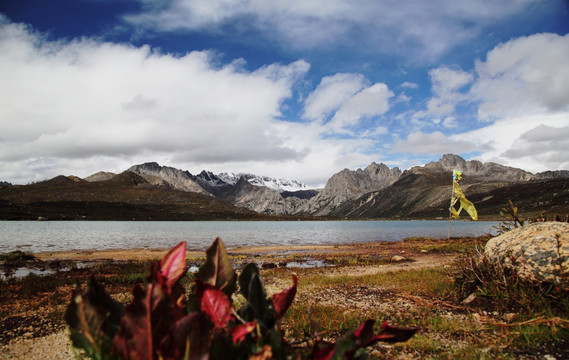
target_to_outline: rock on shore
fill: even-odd
[[[532,224],[512,230],[488,241],[485,247],[485,255],[495,261],[504,261],[505,265],[513,266],[521,277],[528,278],[533,280],[557,283],[563,278],[567,279],[569,275],[569,223],[557,222],[533,223]]]

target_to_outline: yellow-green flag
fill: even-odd
[[[451,201],[451,212],[453,217],[458,218],[460,213],[463,209],[470,215],[473,220],[478,220],[478,216],[477,211],[473,203],[468,200],[465,196],[463,192],[460,188],[457,181],[453,179],[453,197]],[[455,210],[454,205],[459,199],[460,203],[460,206],[458,210],[459,211]],[[460,175],[458,177],[460,180]]]

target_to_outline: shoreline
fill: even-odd
[[[132,249],[115,249],[93,250],[68,250],[44,252],[32,253],[33,256],[43,261],[58,260],[77,260],[75,261],[87,260],[159,260],[170,250],[163,248],[150,249],[146,248],[134,248]],[[271,254],[276,255],[284,253],[317,253],[325,251],[331,251],[335,252],[355,248],[361,246],[353,246],[349,244],[344,244],[340,245],[271,245],[261,246],[257,245],[227,248],[228,255],[240,255]],[[205,257],[205,250],[186,250],[186,257]],[[365,245],[383,243],[385,242],[374,242],[372,243],[363,243]]]
[[[488,240],[487,236],[468,236],[463,237],[439,238],[408,238],[398,241],[375,241],[360,243],[328,244],[284,245],[259,245],[226,247],[229,256],[244,256],[248,257],[255,256],[270,257],[287,256],[312,256],[317,257],[327,255],[336,255],[340,254],[355,255],[371,254],[379,252],[399,252],[407,250],[413,252],[415,255],[428,252],[429,248],[448,245],[450,243],[461,243],[479,240],[483,241]],[[35,258],[44,261],[68,260],[73,261],[96,260],[127,260],[142,261],[159,260],[170,250],[166,248],[151,249],[147,248],[134,248],[132,249],[75,250],[55,251],[32,253]],[[196,250],[186,249],[186,258],[205,258],[205,250]]]

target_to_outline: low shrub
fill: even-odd
[[[506,260],[498,261],[491,260],[484,255],[483,249],[479,248],[460,257],[458,265],[458,273],[454,283],[459,293],[463,298],[473,293],[484,300],[484,305],[492,310],[520,312],[532,317],[537,314],[545,314],[549,316],[567,316],[569,312],[569,283],[564,285],[533,281],[519,276],[513,267],[505,265]],[[515,262],[515,259],[510,259],[510,263]]]

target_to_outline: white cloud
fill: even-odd
[[[370,86],[369,81],[362,74],[340,73],[334,75],[323,78],[317,87],[307,98],[305,102],[304,115],[308,119],[317,121],[323,124],[326,123],[327,132],[345,132],[347,128],[358,125],[363,118],[372,118],[385,113],[390,108],[389,99],[395,95],[384,83],[377,83]]]
[[[311,184],[322,184],[339,169],[377,160],[368,150],[375,147],[371,140],[326,138],[327,129],[318,121],[301,124],[282,121],[280,111],[284,101],[292,96],[292,88],[297,81],[302,81],[310,66],[301,60],[288,64],[270,64],[253,71],[245,71],[242,65],[244,60],[238,59],[226,65],[220,65],[214,52],[192,52],[179,56],[160,53],[147,46],[137,47],[85,39],[66,41],[51,41],[25,26],[4,21],[0,26],[0,178],[17,184],[46,179],[61,174],[85,177],[97,171],[122,171],[134,164],[150,161],[196,172],[206,169],[213,171],[244,171],[296,179]],[[337,74],[323,80],[318,90],[307,99],[307,112],[317,117],[333,114],[345,105],[345,116],[371,116],[384,111],[389,92],[383,84],[370,85],[368,80],[358,74]],[[377,133],[385,132],[385,128],[377,127]],[[358,104],[362,109],[349,108]]]
[[[136,159],[138,155],[151,153],[164,158],[175,158],[186,163],[206,160],[210,162],[237,161],[298,161],[307,154],[306,148],[294,149],[283,145],[284,141],[271,130],[278,122],[281,103],[292,95],[292,85],[308,71],[309,64],[301,60],[286,65],[272,64],[247,73],[233,63],[222,67],[215,65],[211,52],[192,52],[180,57],[158,53],[146,46],[138,47],[100,42],[84,39],[67,42],[49,41],[24,26],[5,22],[0,27],[0,143],[0,160],[4,165],[42,159],[48,163],[59,157],[68,160],[112,157]],[[0,176],[7,177],[6,170]]]
[[[463,127],[478,128],[446,138],[442,133],[425,134],[421,132],[409,134],[408,140],[397,142],[393,151],[412,151],[416,153],[457,152],[478,152],[481,161],[491,161],[524,169],[535,172],[553,169],[569,169],[567,133],[569,119],[569,35],[537,34],[511,40],[497,46],[487,54],[486,61],[477,61],[473,74],[454,67],[440,67],[430,71],[433,97],[427,101],[425,110],[414,113],[411,118],[416,121],[424,119],[445,119],[436,123],[447,129],[456,128],[462,114],[457,111],[457,105],[478,105],[478,122],[459,124]],[[448,140],[463,142],[467,150],[451,144]],[[424,120],[419,125],[424,125]]]
[[[472,2],[446,0],[393,2],[389,0],[380,0],[355,2],[347,0],[277,0],[273,1],[257,0],[173,0],[163,7],[149,7],[145,13],[127,16],[126,20],[138,26],[163,31],[171,31],[180,29],[222,31],[223,26],[239,24],[231,30],[253,29],[270,38],[298,48],[323,47],[335,43],[350,43],[353,37],[382,51],[395,52],[411,49],[417,55],[413,61],[435,59],[452,47],[479,35],[483,27],[505,17],[518,13],[535,0],[512,1],[508,0],[487,0]]]
[[[348,127],[357,125],[360,120],[365,117],[372,117],[383,114],[389,109],[389,99],[395,95],[391,92],[385,84],[381,83],[377,83],[359,92],[345,102],[335,114],[327,125],[333,129],[339,130]]]
[[[434,94],[443,99],[453,99],[460,95],[457,93],[464,87],[472,82],[473,78],[472,74],[466,72],[460,69],[444,66],[430,70],[429,73],[432,84],[432,90]]]
[[[487,126],[455,136],[455,138],[464,141],[469,141],[476,144],[489,144],[487,149],[477,149],[481,154],[477,157],[482,161],[490,161],[527,170],[533,172],[552,170],[569,169],[569,155],[565,149],[569,149],[568,135],[569,117],[569,112],[551,114],[541,114],[517,117],[504,118]]]
[[[429,71],[432,84],[432,92],[435,96],[427,102],[427,115],[441,116],[454,113],[456,105],[468,99],[466,95],[460,91],[473,81],[473,75],[460,69],[443,66]]]
[[[511,149],[507,150],[504,154],[507,158],[518,160],[529,158],[551,164],[556,162],[557,168],[569,167],[569,125],[561,128],[552,127],[542,124],[522,134],[514,143]]]
[[[418,84],[410,82],[405,82],[400,85],[400,86],[404,88],[415,89],[416,89],[420,86]]]
[[[393,153],[403,153],[426,154],[434,155],[448,153],[468,153],[476,150],[480,150],[480,146],[470,141],[446,136],[441,132],[437,131],[430,133],[424,133],[421,131],[416,131],[418,132],[409,133],[406,140],[397,140],[391,150]]]
[[[408,103],[411,101],[411,97],[405,94],[405,92],[403,92],[399,94],[396,99],[395,102],[400,103]]]
[[[338,110],[344,103],[350,99],[357,93],[368,86],[369,82],[362,74],[339,73],[332,76],[328,76],[323,78],[317,87],[307,98],[305,102],[304,116],[309,119],[316,120],[323,120],[323,118]]]
[[[554,34],[545,33],[515,39],[499,45],[487,54],[486,61],[477,61],[476,68],[478,78],[472,88],[471,94],[480,104],[478,113],[481,119],[486,120],[499,117],[516,116],[546,112],[565,111],[569,109],[569,56],[569,34],[562,36]]]

